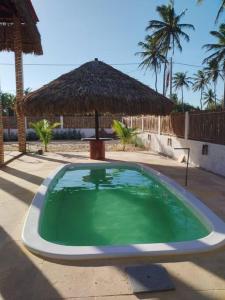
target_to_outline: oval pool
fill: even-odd
[[[31,250],[45,256],[64,259],[76,259],[100,257],[115,257],[126,256],[179,254],[208,251],[223,244],[225,240],[225,225],[221,220],[195,197],[173,181],[148,167],[141,165],[129,163],[101,163],[97,164],[72,164],[61,167],[44,181],[34,199],[27,216],[22,236],[24,244]]]

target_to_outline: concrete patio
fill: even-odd
[[[87,152],[78,152],[74,153],[49,153],[43,156],[31,155],[23,155],[0,170],[0,299],[10,300],[21,299],[77,299],[90,300],[94,299],[103,300],[131,300],[135,299],[180,300],[194,299],[201,300],[225,300],[225,248],[209,254],[171,258],[160,262],[168,271],[176,287],[175,291],[161,293],[132,295],[132,290],[124,270],[126,265],[134,265],[140,263],[148,263],[155,261],[150,258],[140,259],[128,259],[97,261],[87,261],[70,263],[49,261],[31,254],[21,243],[21,232],[27,210],[38,187],[46,176],[59,165],[71,162],[85,162],[89,161]],[[197,196],[220,217],[225,221],[225,178],[220,177],[202,170],[194,168],[190,168],[188,189]],[[151,152],[109,152],[106,157],[111,160],[118,160],[138,162],[148,164],[183,185],[184,181],[184,165],[170,159]]]

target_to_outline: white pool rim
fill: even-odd
[[[173,180],[146,165],[134,163],[117,163],[80,163],[63,165],[57,168],[44,180],[33,199],[27,214],[22,233],[22,241],[27,248],[33,252],[46,257],[65,260],[90,259],[97,258],[109,258],[148,256],[161,257],[171,255],[190,254],[202,252],[208,252],[225,245],[225,223],[214,213],[195,196],[191,193],[182,187]],[[191,241],[164,243],[136,244],[132,244],[120,246],[72,246],[62,245],[47,241],[40,236],[39,231],[39,222],[42,209],[43,209],[47,191],[52,181],[57,174],[67,168],[76,167],[100,167],[104,166],[113,167],[125,166],[130,167],[135,167],[148,173],[164,185],[168,187],[170,191],[176,195],[209,230],[210,234],[203,238]]]

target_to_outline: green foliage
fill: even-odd
[[[204,59],[203,63],[210,63],[215,62],[213,63],[218,65],[216,66],[220,68],[224,71],[225,71],[225,24],[221,24],[219,27],[219,31],[211,31],[210,33],[213,37],[217,39],[217,42],[213,44],[207,44],[202,47],[206,49],[206,50],[212,52],[212,54],[208,56],[208,57]]]
[[[147,69],[154,70],[155,76],[155,89],[157,92],[158,75],[158,71],[159,73],[161,69],[161,65],[166,62],[167,62],[166,58],[157,44],[155,39],[149,36],[147,36],[145,40],[145,42],[139,42],[138,44],[142,49],[142,51],[136,53],[136,55],[139,55],[142,59],[142,61],[139,66],[143,69]]]
[[[176,105],[179,101],[178,96],[176,93],[175,93],[173,93],[170,98]]]
[[[45,119],[44,119],[35,123],[31,123],[31,127],[34,129],[36,134],[39,138],[42,143],[43,143],[45,151],[48,152],[47,147],[52,138],[53,130],[55,128],[61,125],[59,124],[61,123],[55,123],[51,124]]]
[[[204,101],[204,105],[206,105],[207,109],[211,110],[215,110],[216,108],[215,99],[215,95],[212,89],[210,89],[202,95],[205,96],[202,98],[206,101]]]
[[[28,89],[27,87],[24,91],[24,95],[28,95],[32,90],[32,89],[28,87]]]
[[[189,103],[184,103],[182,104],[181,102],[177,102],[174,107],[172,113],[183,112],[200,110],[197,106],[197,108],[192,105],[188,104]]]
[[[156,10],[159,15],[160,20],[153,20],[149,21],[149,25],[147,26],[146,30],[151,32],[150,38],[153,38],[158,48],[165,57],[166,60],[164,64],[163,81],[163,93],[165,96],[166,90],[166,78],[167,60],[169,51],[172,51],[171,55],[173,55],[176,48],[182,51],[182,45],[181,41],[184,40],[188,42],[190,41],[190,37],[186,32],[186,30],[196,30],[192,24],[181,23],[181,21],[185,15],[186,11],[187,10],[183,11],[179,14],[176,13],[173,2],[171,2],[167,5],[157,6]]]
[[[14,111],[15,103],[16,98],[14,94],[8,93],[0,93],[0,100],[2,104],[3,114],[4,115],[9,115],[7,116],[14,115]]]
[[[186,10],[177,15],[174,8],[173,4],[157,6],[156,10],[159,14],[160,20],[151,20],[146,30],[150,30],[154,33],[152,35],[162,50],[167,54],[171,48],[174,54],[175,47],[182,51],[181,40],[182,38],[188,42],[190,39],[188,34],[183,30],[190,29],[195,29],[193,25],[189,24],[182,24],[181,19],[185,16]]]
[[[173,86],[174,86],[176,90],[181,90],[182,96],[181,101],[182,99],[182,106],[184,103],[184,98],[183,91],[184,87],[188,89],[192,83],[191,78],[187,76],[187,72],[178,72],[174,74],[173,81]],[[183,110],[184,112],[184,107]]]
[[[196,74],[194,74],[193,81],[193,86],[192,88],[194,92],[199,91],[201,92],[200,101],[200,105],[202,111],[203,106],[202,101],[203,91],[204,93],[205,88],[207,88],[209,83],[209,74],[204,70],[198,70]]]
[[[131,143],[132,140],[135,135],[137,134],[136,129],[126,127],[122,122],[115,120],[113,120],[113,125],[112,127],[115,132],[117,136],[120,140],[123,146],[123,151],[124,151],[127,144]]]

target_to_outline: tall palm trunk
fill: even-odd
[[[215,106],[217,109],[217,80],[215,80],[214,83],[214,88],[215,102]]]
[[[158,91],[157,89],[158,81],[157,68],[155,64],[154,68],[155,76],[155,89],[157,93]]]
[[[203,89],[201,89],[200,103],[200,105],[201,111],[203,109],[202,104],[202,99],[203,93]]]
[[[168,50],[167,50],[165,54],[165,61],[164,65],[163,78],[163,94],[165,97],[166,89],[166,76],[167,64]]]
[[[22,33],[21,35],[22,27],[21,22],[19,18],[15,16],[14,19],[14,44],[15,60],[16,82],[16,105],[18,109],[18,105],[22,100],[24,92],[24,86],[23,75],[22,44]],[[25,118],[23,113],[17,109],[17,117],[18,135],[19,151],[23,153],[27,152],[26,151],[26,137],[25,122]]]
[[[182,97],[182,109],[184,113],[184,97],[183,86],[181,87]]]

